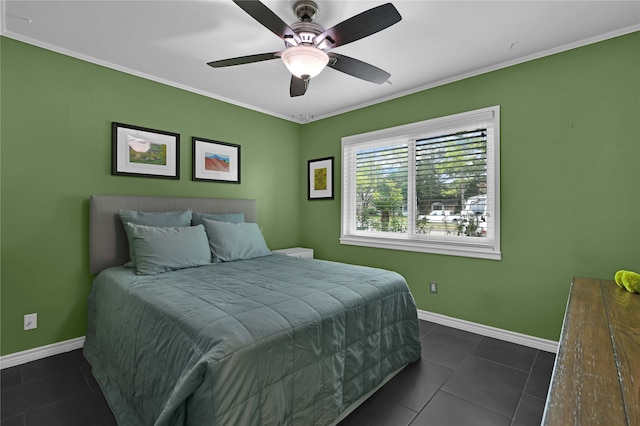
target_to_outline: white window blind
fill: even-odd
[[[499,240],[499,106],[343,138],[342,220],[341,243],[406,250],[500,259]]]

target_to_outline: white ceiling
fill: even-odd
[[[391,74],[390,82],[379,85],[367,82],[328,68],[311,80],[306,95],[296,98],[289,97],[290,75],[282,62],[278,60],[214,69],[205,64],[210,61],[245,55],[278,51],[284,48],[283,42],[232,2],[219,0],[131,1],[29,1],[3,1],[2,31],[3,35],[106,66],[297,122],[312,121],[463,78],[616,36],[640,30],[640,1],[484,1],[414,1],[398,0],[392,1],[403,18],[399,23],[371,36],[337,48],[335,52],[362,60],[385,70]],[[348,1],[316,0],[320,9],[315,21],[327,29],[352,16],[386,2],[353,0]],[[297,21],[292,9],[295,0],[280,1],[264,0],[264,4],[290,25]]]

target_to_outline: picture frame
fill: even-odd
[[[192,137],[192,180],[240,184],[241,180],[241,145],[196,137]]]
[[[111,174],[115,175],[175,179],[180,179],[180,134],[116,122],[112,122],[112,161]]]
[[[334,199],[334,186],[333,171],[334,157],[327,157],[313,160],[308,160],[308,200]]]

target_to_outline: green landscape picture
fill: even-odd
[[[132,163],[137,163],[155,165],[160,165],[164,166],[167,165],[167,148],[165,144],[158,144],[149,142],[147,151],[137,151],[129,144],[129,161]]]

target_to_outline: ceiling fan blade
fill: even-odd
[[[290,92],[290,96],[293,97],[301,96],[305,94],[308,86],[309,79],[305,80],[299,78],[294,75],[291,76]]]
[[[388,72],[362,61],[343,55],[331,52],[327,53],[330,58],[327,66],[355,77],[374,83],[381,84],[388,80],[390,76]]]
[[[268,53],[258,54],[226,59],[208,62],[208,65],[214,68],[219,68],[224,67],[244,64],[269,60],[280,58],[281,52],[274,52]]]
[[[324,49],[331,49],[355,41],[373,34],[399,22],[402,18],[396,8],[390,3],[386,3],[356,15],[338,24],[316,37],[315,44]]]
[[[255,0],[234,0],[235,5],[236,4],[257,21],[272,32],[285,41],[293,40],[292,44],[299,44],[301,41],[299,37],[287,24],[265,5],[259,1]]]

